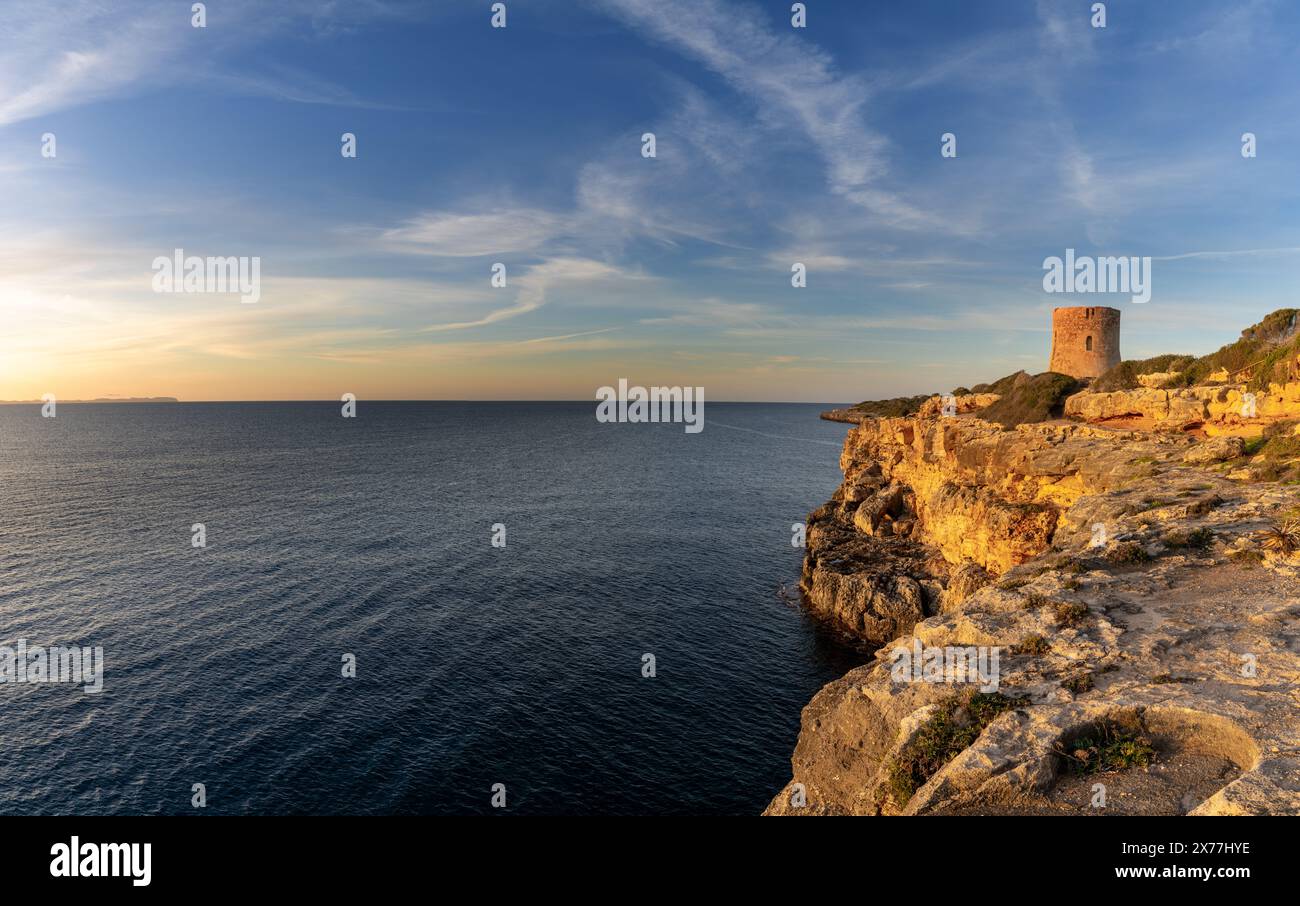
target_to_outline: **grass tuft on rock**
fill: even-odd
[[[984,693],[968,689],[942,702],[909,742],[891,760],[886,769],[885,791],[898,808],[902,809],[920,787],[950,761],[977,740],[985,728],[998,716],[1023,705],[1023,701],[995,693]]]
[[[1024,605],[1025,609],[1034,610],[1049,606],[1054,603],[1050,598],[1038,592],[1026,592]]]
[[[1264,556],[1259,550],[1248,548],[1230,551],[1228,555],[1229,559],[1235,563],[1248,567],[1258,564],[1264,561]]]

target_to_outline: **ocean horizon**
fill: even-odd
[[[209,814],[488,814],[493,784],[505,784],[514,814],[757,814],[786,779],[802,707],[819,688],[866,658],[865,650],[813,622],[796,603],[802,548],[792,545],[792,530],[836,488],[843,425],[818,420],[817,404],[708,403],[704,431],[692,436],[674,424],[600,424],[590,402],[362,402],[355,418],[341,418],[338,402],[59,404],[55,419],[15,405],[0,411],[0,463],[8,503],[0,513],[0,605],[7,618],[1,645],[103,647],[103,691],[94,694],[67,683],[9,686],[0,810],[10,814],[165,814],[190,812],[193,785],[203,784]],[[354,657],[355,678],[341,675],[347,655]],[[195,525],[202,525],[205,547],[192,546]]]

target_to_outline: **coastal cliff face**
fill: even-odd
[[[926,616],[945,611],[989,579],[1039,555],[1051,545],[1063,514],[1087,489],[1101,493],[1142,470],[1120,446],[1104,443],[1112,432],[1072,425],[1025,425],[1011,432],[981,420],[921,414],[915,417],[865,420],[848,433],[840,463],[845,479],[829,503],[810,515],[802,586],[813,610],[875,644],[888,642]]]
[[[916,417],[866,419],[848,433],[841,460],[845,480],[829,502],[810,515],[802,585],[809,610],[855,636],[880,646],[875,659],[822,689],[805,709],[790,782],[771,802],[766,814],[1088,813],[1098,809],[1158,814],[1300,813],[1300,601],[1294,553],[1256,540],[1300,503],[1293,486],[1231,480],[1219,462],[1241,454],[1239,439],[1125,432],[1079,424],[1037,423],[1006,430],[971,416],[944,417],[924,408]],[[980,694],[956,675],[899,673],[902,658],[940,649],[998,652],[993,687]],[[1113,732],[1155,752],[1150,764],[1118,772],[1079,775],[1073,770]],[[1098,807],[1096,783],[1109,789],[1109,801]]]

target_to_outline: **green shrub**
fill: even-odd
[[[1205,527],[1201,527],[1194,530],[1175,530],[1168,533],[1163,537],[1164,544],[1172,548],[1187,548],[1204,549],[1210,547],[1213,543],[1215,536],[1213,531]]]
[[[1095,774],[1148,766],[1155,760],[1156,752],[1149,739],[1135,730],[1106,723],[1064,745],[1058,745],[1055,750],[1076,774]]]
[[[1065,398],[1082,389],[1082,384],[1071,376],[1051,372],[1041,374],[1018,381],[1003,391],[999,400],[981,411],[980,417],[1008,428],[1021,424],[1045,421],[1062,416]]]
[[[1064,627],[1077,626],[1085,620],[1089,613],[1087,606],[1083,603],[1055,601],[1051,603],[1052,612],[1059,624]]]
[[[1167,354],[1143,360],[1125,360],[1105,372],[1092,382],[1089,389],[1099,392],[1109,392],[1134,389],[1140,386],[1138,375],[1168,372],[1182,372],[1196,360],[1194,356],[1171,354]]]
[[[1009,652],[1013,655],[1025,655],[1040,656],[1046,654],[1051,648],[1050,644],[1042,635],[1031,635],[1011,647]]]
[[[1296,377],[1294,366],[1300,347],[1300,338],[1297,334],[1299,309],[1288,308],[1275,311],[1242,332],[1240,339],[1210,354],[1199,357],[1169,354],[1148,359],[1123,361],[1094,380],[1090,388],[1098,392],[1134,389],[1140,385],[1137,379],[1139,375],[1161,372],[1178,372],[1178,376],[1166,383],[1166,387],[1192,386],[1205,383],[1213,372],[1226,370],[1231,380],[1247,383],[1250,390],[1265,390],[1269,383],[1283,383]]]
[[[970,689],[942,702],[909,742],[886,766],[886,791],[897,807],[902,808],[925,782],[956,756],[976,741],[986,726],[1002,713],[1022,706],[1025,702],[995,693],[980,693]]]
[[[1141,544],[1135,541],[1118,542],[1105,552],[1105,559],[1112,564],[1121,565],[1139,564],[1148,562],[1152,559],[1150,555]]]
[[[931,398],[931,393],[909,397],[901,397],[882,400],[866,401],[857,404],[850,408],[863,415],[880,418],[891,417],[901,417],[915,414],[924,402]]]

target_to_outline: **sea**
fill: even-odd
[[[809,619],[796,598],[801,556],[794,528],[834,492],[845,425],[817,419],[825,405],[707,403],[702,433],[687,433],[681,424],[602,424],[592,403],[361,402],[348,419],[337,402],[59,404],[52,419],[37,405],[0,405],[0,647],[73,646],[103,649],[102,691],[69,682],[0,683],[0,814],[758,814],[788,779],[801,710],[820,687],[868,658],[868,654]]]

